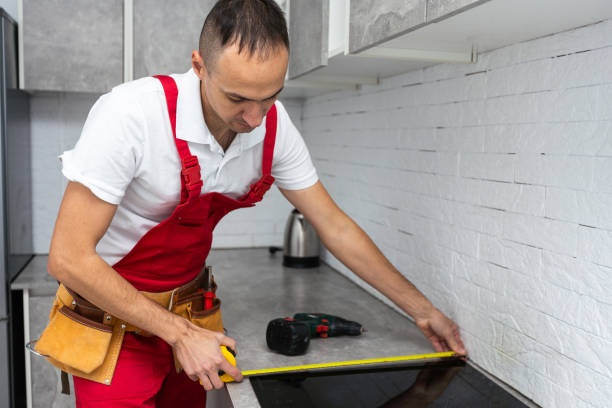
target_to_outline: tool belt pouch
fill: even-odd
[[[224,332],[221,310],[220,311],[221,300],[215,297],[211,308],[207,309],[204,308],[204,298],[201,292],[196,292],[184,298],[179,298],[172,307],[172,312],[181,316],[189,320],[194,324],[202,328],[213,331]],[[182,368],[175,355],[174,357],[175,367],[178,373]]]
[[[151,335],[106,313],[60,283],[49,317],[49,323],[34,347],[35,351],[46,357],[48,361],[63,371],[76,376],[107,385],[111,384],[125,333],[130,332],[145,336]],[[196,325],[205,329],[224,332],[220,309],[221,301],[214,297],[211,309],[205,309],[204,291],[201,285],[203,278],[199,276],[182,289],[172,304],[171,311],[189,320]],[[157,303],[167,307],[172,291],[161,293],[142,293]],[[175,366],[178,372],[181,368],[175,356]],[[213,283],[211,290],[215,292],[217,285]]]
[[[60,284],[49,317],[49,323],[34,347],[37,352],[46,357],[48,361],[65,372],[103,384],[110,384],[115,368],[125,331],[116,329],[110,324],[104,324],[104,313]]]

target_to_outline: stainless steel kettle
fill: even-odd
[[[295,208],[290,214],[287,221],[284,233],[284,248],[283,265],[288,267],[299,268],[309,268],[318,267],[320,263],[319,257],[320,253],[320,240],[312,224]]]

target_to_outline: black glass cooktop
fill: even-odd
[[[455,407],[467,407],[471,408],[490,407],[518,408],[527,406],[476,370],[459,359],[418,366],[395,366],[382,369],[330,371],[324,372],[259,376],[249,378],[262,408],[336,408]]]

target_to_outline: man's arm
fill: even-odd
[[[285,197],[311,222],[325,246],[343,263],[361,278],[381,292],[407,313],[413,317],[417,326],[439,352],[452,350],[460,354],[466,354],[457,325],[436,309],[426,297],[391,264],[362,229],[338,207],[320,182],[310,187],[300,190],[280,190]]]
[[[194,379],[199,378],[206,389],[221,388],[223,384],[218,376],[218,370],[222,369],[236,379],[241,380],[240,371],[226,360],[219,349],[222,344],[235,349],[236,345],[234,340],[220,333],[200,328],[185,319],[166,310],[141,294],[102,259],[95,251],[96,246],[109,226],[117,207],[98,198],[87,187],[75,182],[70,182],[65,192],[53,233],[49,255],[48,272],[57,279],[97,306],[113,315],[161,338],[173,347],[180,362],[187,375]]]

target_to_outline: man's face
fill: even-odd
[[[203,99],[221,121],[233,131],[237,133],[248,133],[261,124],[262,120],[275,101],[283,87],[288,61],[288,53],[285,47],[279,46],[266,58],[262,60],[259,55],[249,56],[246,50],[239,54],[237,45],[227,47],[221,51],[210,72],[203,69],[201,77],[201,91],[203,95]]]

